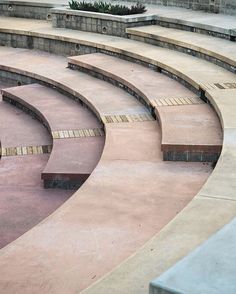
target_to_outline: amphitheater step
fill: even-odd
[[[222,148],[222,135],[221,126],[218,118],[214,111],[206,104],[199,104],[201,105],[176,106],[178,107],[171,106],[157,107],[156,110],[157,115],[161,124],[162,132],[162,148],[164,160],[169,160],[200,161],[217,162]]]
[[[150,283],[150,294],[159,294],[164,293],[168,294],[183,293],[189,293],[193,294],[204,293],[221,293],[234,294],[236,291],[235,278],[236,272],[235,267],[236,253],[235,255],[236,233],[236,219],[234,219],[196,249],[159,277]]]
[[[11,103],[30,113],[34,117],[38,118],[50,131],[53,138],[53,147],[51,155],[46,167],[42,173],[42,177],[45,187],[52,187],[73,189],[79,187],[89,176],[99,160],[103,148],[104,140],[102,136],[101,124],[90,111],[78,103],[54,90],[37,84],[29,85],[11,88],[2,90],[3,96],[3,100]],[[98,130],[91,137],[89,130]],[[82,131],[83,136],[75,136],[77,132]]]
[[[79,98],[91,108],[100,119],[109,118],[105,123],[106,142],[101,159],[91,175],[80,189],[62,206],[53,214],[13,243],[0,253],[0,274],[3,287],[9,292],[17,292],[20,286],[25,293],[40,292],[43,284],[45,289],[52,289],[56,293],[63,293],[80,292],[113,269],[135,252],[175,217],[196,194],[207,179],[212,169],[210,164],[182,162],[163,162],[161,151],[161,134],[159,126],[147,110],[137,99],[118,88],[114,86],[83,73],[66,68],[66,58],[35,51],[7,48],[0,48],[6,53],[1,61],[8,65],[6,75],[17,81],[24,83],[36,79],[65,91],[75,98]],[[10,282],[14,274],[16,283]],[[15,265],[21,264],[24,259],[24,267]],[[56,139],[61,142],[70,139]],[[121,122],[117,121],[121,118],[127,118]],[[186,186],[186,176],[189,180]]]
[[[222,141],[221,127],[218,119],[213,110],[192,92],[184,87],[180,84],[166,76],[137,64],[133,63],[114,57],[99,53],[80,56],[69,57],[68,62],[70,68],[77,69],[109,82],[124,89],[142,101],[152,112],[155,108],[155,114],[159,119],[162,129],[162,141],[161,146],[163,153],[164,160],[203,161],[217,161],[220,153]]]
[[[0,166],[0,249],[16,239],[30,229],[36,225],[61,205],[66,200],[70,197],[73,191],[69,191],[54,189],[44,189],[40,177],[40,175],[48,160],[49,154],[42,154],[22,156],[21,155],[5,156],[5,154],[1,157]],[[34,146],[44,144],[51,144],[51,138],[46,130],[39,122],[27,115],[21,110],[12,106],[0,100],[0,138],[3,149],[15,149],[16,146],[20,146],[19,149],[24,148],[24,146]],[[10,87],[11,83],[0,83],[0,88]]]
[[[15,19],[13,24],[11,18],[4,18],[0,25],[0,30],[3,34],[3,42],[5,46],[17,46],[27,48],[31,48],[67,55],[72,55],[88,53],[100,51],[111,54],[115,54],[124,58],[141,62],[153,68],[163,72],[180,81],[192,89],[203,94],[210,87],[229,87],[235,87],[236,83],[235,75],[225,69],[195,57],[171,50],[132,40],[105,35],[65,29],[58,30],[50,27],[49,23],[46,28],[45,22],[42,22],[42,28],[32,29],[28,30],[34,22],[31,20],[27,20],[27,25],[24,19]],[[15,59],[11,61],[6,58],[1,61],[1,69],[4,70],[4,64],[9,65],[15,63]],[[24,66],[25,71],[30,71],[28,64]],[[55,66],[51,66],[47,69],[52,71]],[[4,50],[1,47],[1,57]],[[43,71],[42,67],[40,70]]]
[[[177,29],[167,28],[155,25],[150,26],[146,26],[135,28],[130,28],[126,30],[127,33],[130,39],[136,40],[167,48],[176,50],[182,52],[205,59],[217,64],[235,73],[236,71],[236,56],[235,43],[209,36],[196,33],[178,30]]]

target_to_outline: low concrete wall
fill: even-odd
[[[53,27],[56,27],[72,29],[85,31],[97,33],[106,34],[115,36],[126,37],[126,28],[154,24],[155,22],[155,15],[147,14],[134,15],[124,16],[118,16],[107,14],[90,12],[80,11],[62,8],[55,8],[51,10]]]
[[[51,19],[51,15],[50,10],[51,8],[55,7],[55,4],[46,3],[40,2],[30,2],[18,1],[2,0],[0,3],[0,15],[6,16],[9,17],[19,17],[35,19],[45,19],[49,20]],[[56,5],[56,6],[60,6],[61,5]]]

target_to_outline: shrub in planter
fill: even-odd
[[[74,10],[80,10],[87,11],[104,13],[116,15],[124,15],[139,14],[143,13],[147,10],[146,9],[145,5],[138,3],[129,7],[124,5],[114,4],[109,3],[101,1],[97,1],[93,3],[83,1],[79,2],[75,0],[71,0],[69,3],[70,8]]]

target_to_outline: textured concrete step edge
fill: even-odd
[[[234,73],[236,72],[236,61],[228,56],[226,56],[222,53],[217,52],[205,47],[200,44],[197,45],[193,43],[189,43],[185,41],[180,41],[182,40],[172,38],[168,36],[163,36],[156,34],[143,32],[130,28],[126,29],[129,39],[145,42],[150,44],[159,46],[175,50],[191,55],[196,56],[205,60],[210,61],[215,64],[219,65]]]

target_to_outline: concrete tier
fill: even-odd
[[[157,115],[161,124],[162,132],[162,148],[164,160],[176,160],[209,161],[216,162],[220,154],[222,145],[222,135],[221,126],[218,118],[214,111],[206,104],[198,104],[200,105],[171,106],[157,107],[156,110]]]
[[[217,38],[196,33],[180,30],[153,25],[154,26],[145,26],[137,28],[131,28],[126,30],[126,31],[131,39],[141,41],[155,45],[176,50],[182,52],[205,59],[222,66],[236,74],[236,45],[234,42],[230,42],[226,40],[222,40]]]
[[[130,122],[116,122],[111,120],[105,124],[106,132],[106,142],[102,158],[92,174],[78,192],[51,216],[0,252],[0,275],[0,285],[8,292],[40,293],[43,287],[43,292],[62,293],[71,293],[78,292],[90,285],[107,273],[127,258],[167,224],[194,196],[206,180],[211,169],[209,165],[197,163],[187,163],[163,162],[160,147],[160,130],[156,121],[128,120]],[[135,115],[147,115],[147,110],[139,101],[118,88],[79,72],[72,71],[65,68],[65,58],[32,51],[6,48],[1,48],[8,56],[7,60],[15,66],[8,65],[8,70],[11,70],[12,78],[16,78],[23,82],[28,74],[31,79],[39,79],[84,100],[96,113],[99,117],[121,115],[135,118]],[[14,274],[14,283],[10,282]],[[42,68],[42,64],[48,65]],[[21,266],[23,260],[24,267]]]
[[[101,128],[101,124],[86,108],[56,91],[37,84],[22,86],[2,90],[3,99],[25,110],[41,120],[48,128],[50,132],[61,131]],[[102,152],[105,138],[101,137],[62,139],[53,139],[53,147],[51,155],[46,167],[42,173],[42,177],[45,187],[75,188],[81,186],[91,173],[97,164]]]
[[[71,57],[68,58],[69,67],[81,70],[99,78],[110,82],[125,89],[132,94],[142,100],[152,112],[155,106],[157,116],[161,124],[162,130],[162,148],[165,160],[204,161],[217,161],[220,153],[222,140],[221,129],[218,118],[212,110],[209,105],[204,104],[196,95],[175,81],[159,73],[143,67],[143,66],[100,53]]]

